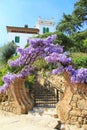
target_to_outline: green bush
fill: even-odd
[[[16,73],[20,70],[22,69],[19,67],[11,67],[11,69],[7,63],[3,65],[2,64],[0,71],[0,86],[3,85],[4,82],[2,80],[3,76],[7,74],[9,72],[15,72]],[[14,60],[18,58],[20,56],[18,55],[14,56],[12,56],[11,59]]]
[[[36,67],[36,69],[41,70],[42,68],[45,69],[49,66],[48,65],[46,61],[42,58],[40,58],[33,63],[34,67]]]
[[[57,43],[64,47],[64,49],[63,47],[64,51],[69,51],[70,49],[73,45],[73,41],[67,36],[60,32],[55,32],[56,35],[57,33],[57,40],[56,38],[55,43]]]
[[[1,70],[0,72],[0,86],[1,86],[5,83],[2,81],[2,77],[3,77]]]
[[[86,52],[87,54],[87,37],[84,41],[83,39],[83,44],[84,52]]]
[[[11,58],[11,57],[16,51],[17,46],[16,45],[16,44],[12,42],[10,43],[9,43],[3,46],[5,47],[2,47],[2,50],[0,54],[1,55],[0,60],[2,63],[6,64],[9,58]]]
[[[86,30],[82,32],[74,33],[72,36],[71,34],[69,38],[74,42],[72,43],[74,43],[72,47],[71,52],[73,50],[74,53],[74,49],[76,53],[77,52],[87,52],[87,30]],[[75,48],[76,48],[77,49],[75,49]]]
[[[84,67],[82,68],[87,68],[87,55],[83,53],[72,53],[71,56],[74,64],[79,68]]]
[[[33,91],[33,86],[35,82],[35,76],[33,75],[29,75],[27,80],[25,82],[25,86],[28,90],[29,89],[30,92]]]
[[[54,34],[55,33],[49,32],[48,33],[40,34],[36,37],[38,38],[45,38]]]
[[[0,86],[4,84],[4,82],[2,80],[3,76],[7,74],[9,72],[9,68],[8,70],[9,66],[7,65],[3,66],[0,70]]]

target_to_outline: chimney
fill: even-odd
[[[28,25],[24,25],[25,28],[28,28]]]

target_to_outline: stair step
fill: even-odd
[[[49,97],[47,98],[52,97],[56,97],[56,95],[34,95],[34,97]]]
[[[54,103],[50,102],[36,102],[36,104],[57,104],[57,102],[52,102]]]
[[[44,98],[42,99],[46,98],[47,99],[52,98],[56,98],[58,97],[50,96],[34,96],[35,100],[37,98]]]

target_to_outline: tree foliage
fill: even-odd
[[[75,8],[73,12],[73,15],[77,16],[77,19],[82,23],[87,22],[87,0],[80,0],[78,1],[74,4],[74,6]]]
[[[57,30],[63,32],[65,32],[67,34],[72,34],[76,32],[78,31],[76,30],[79,30],[81,26],[80,21],[78,21],[78,20],[75,16],[71,15],[69,15],[63,14],[63,18],[59,23],[57,26]],[[80,27],[79,28],[79,26],[80,26]]]
[[[0,61],[5,64],[5,62],[6,64],[8,60],[16,51],[16,49],[17,47],[15,43],[11,42],[12,43],[9,43],[3,46],[0,54],[1,56]]]
[[[83,24],[87,22],[87,1],[85,0],[80,0],[74,4],[74,9],[71,15],[69,15],[63,14],[63,19],[59,22],[57,26],[57,30],[60,31],[65,32],[67,34],[72,34],[81,30],[81,27],[83,27]]]
[[[82,68],[87,68],[87,55],[83,53],[71,53],[71,56],[74,64],[79,68],[84,67]]]
[[[77,52],[87,52],[87,43],[86,45],[87,39],[86,41],[87,37],[87,30],[81,32],[75,33],[74,34],[69,36],[69,38],[73,41],[73,45],[70,49],[70,51]]]

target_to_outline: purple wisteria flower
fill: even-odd
[[[62,66],[56,69],[53,69],[52,72],[52,74],[60,74],[64,72],[64,67]]]
[[[77,72],[71,76],[71,81],[75,83],[87,83],[87,68],[81,68],[75,71]]]
[[[72,64],[72,60],[66,52],[63,52],[63,47],[58,44],[54,44],[54,40],[56,39],[57,35],[53,35],[43,39],[36,39],[38,38],[33,39],[29,39],[29,46],[23,49],[21,48],[17,48],[17,53],[18,53],[20,57],[17,59],[13,61],[10,60],[8,63],[10,67],[15,66],[20,66],[22,68],[20,72],[16,74],[14,73],[11,74],[11,73],[6,74],[3,78],[4,83],[5,83],[3,87],[0,88],[0,93],[5,91],[10,85],[10,84],[16,80],[16,78],[22,78],[31,74],[34,69],[33,64],[38,58],[38,56],[43,58],[49,63],[53,63],[55,65],[55,69],[52,70],[52,74],[59,74],[64,72],[65,71],[70,74],[71,78],[71,82],[78,83],[87,83],[87,69],[85,68],[78,69],[78,70],[73,68],[71,64]],[[58,66],[59,64],[60,66],[60,67]]]

